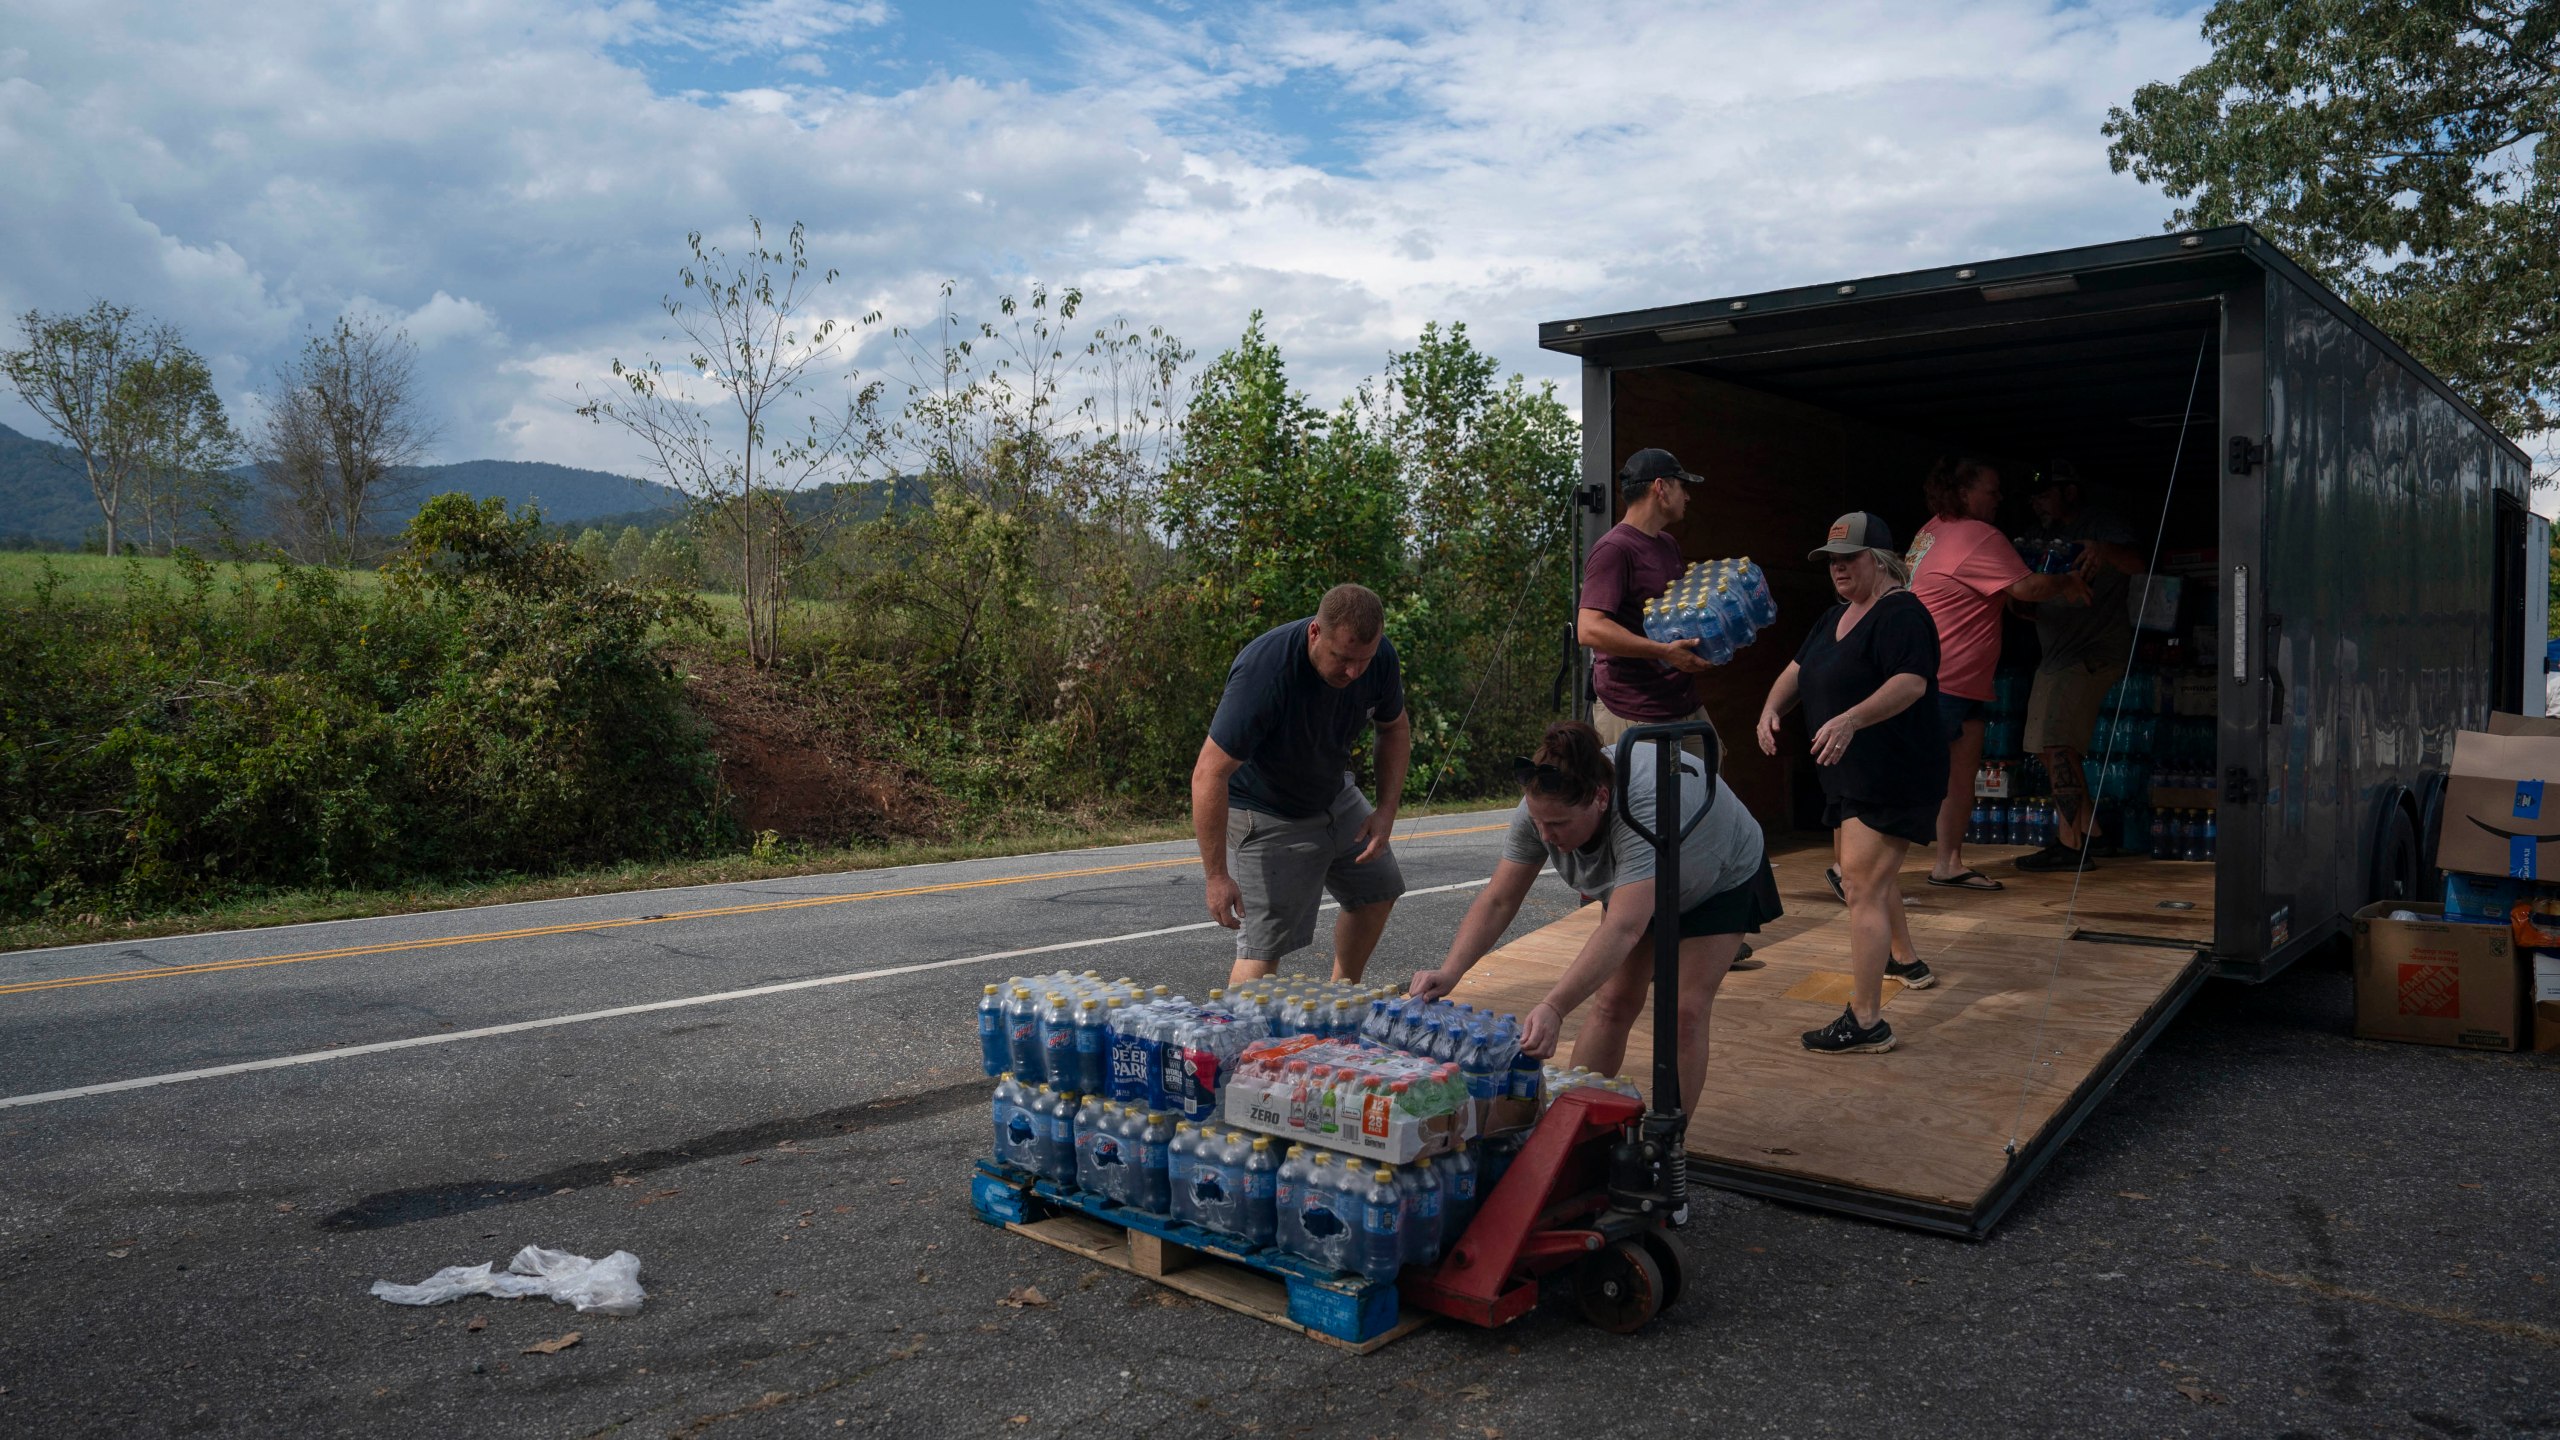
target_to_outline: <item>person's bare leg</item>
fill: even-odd
[[[1333,934],[1334,963],[1333,978],[1338,981],[1359,982],[1380,939],[1395,902],[1387,900],[1356,907],[1345,907],[1338,912]]]
[[[1679,1062],[1682,1114],[1695,1117],[1708,1063],[1712,1008],[1716,993],[1744,941],[1740,934],[1683,938],[1680,957],[1680,1023],[1681,1047]]]
[[[1648,928],[1593,995],[1572,1052],[1571,1063],[1604,1075],[1616,1075],[1623,1066],[1627,1038],[1649,995],[1652,972],[1652,938]]]
[[[1227,985],[1230,989],[1268,977],[1275,972],[1277,961],[1250,959],[1240,957],[1232,963]]]
[[[1895,909],[1899,898],[1898,871],[1908,843],[1874,830],[1853,817],[1841,824],[1844,871],[1849,890],[1852,991],[1851,1010],[1861,1027],[1873,1027],[1880,1015],[1884,968],[1893,949]]]
[[[1935,855],[1931,873],[1936,879],[1951,879],[1966,871],[1963,855],[1964,834],[1969,823],[1975,783],[1984,745],[1985,722],[1979,718],[1965,721],[1958,736],[1949,746],[1949,784],[1938,815]]]
[[[2078,849],[2089,839],[2094,819],[2094,799],[2089,790],[2081,755],[2071,748],[2058,746],[2045,749],[2042,753],[2053,795],[2058,842],[2067,848]]]
[[[1906,964],[1917,959],[1916,947],[1909,928],[1899,874],[1903,856],[1907,851],[1907,845],[1905,850],[1897,851],[1892,874],[1885,888],[1885,897],[1889,919],[1893,960]]]

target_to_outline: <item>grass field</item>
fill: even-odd
[[[175,587],[183,583],[176,561],[167,558],[11,551],[0,551],[0,602],[25,600],[35,594],[49,570],[59,577],[57,593],[64,601],[103,602],[119,598],[134,584]],[[243,579],[266,580],[279,568],[273,564],[220,562],[214,564],[217,588],[228,589]],[[378,585],[378,577],[371,571],[348,572],[349,583],[366,589]]]

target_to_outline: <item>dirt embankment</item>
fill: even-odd
[[[751,836],[772,830],[783,840],[820,848],[860,843],[945,838],[939,798],[920,779],[877,753],[870,716],[790,674],[756,670],[738,660],[694,654],[680,658],[690,701],[712,727],[720,778],[741,828]]]

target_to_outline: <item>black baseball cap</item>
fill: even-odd
[[[2032,472],[2025,489],[2027,494],[2038,494],[2061,485],[2082,483],[2076,469],[2068,460],[2054,460]]]
[[[1658,479],[1670,478],[1689,483],[1701,483],[1704,477],[1686,471],[1669,451],[1657,448],[1648,448],[1637,451],[1629,457],[1618,474],[1618,482],[1622,490],[1640,489]]]
[[[1888,525],[1880,518],[1868,512],[1852,512],[1839,517],[1829,528],[1826,543],[1810,552],[1808,559],[1822,563],[1829,556],[1847,556],[1869,549],[1891,551],[1898,548]]]

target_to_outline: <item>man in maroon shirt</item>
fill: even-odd
[[[1668,451],[1648,448],[1631,455],[1617,477],[1626,505],[1623,519],[1595,543],[1588,557],[1578,605],[1577,641],[1598,652],[1593,675],[1595,703],[1591,721],[1608,747],[1631,725],[1707,719],[1691,678],[1711,667],[1697,655],[1695,638],[1668,643],[1652,640],[1644,633],[1643,606],[1666,592],[1687,567],[1678,542],[1664,531],[1685,516],[1689,485],[1702,479],[1685,471]],[[1688,747],[1703,756],[1704,742],[1692,740]]]

